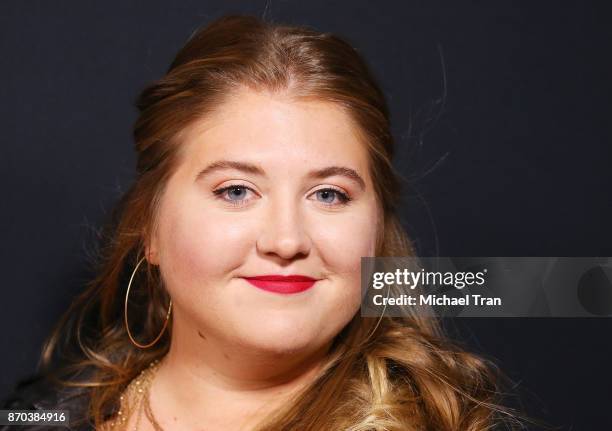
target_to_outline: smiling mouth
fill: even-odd
[[[293,276],[267,275],[269,276],[244,277],[244,279],[257,288],[271,292],[283,294],[289,294],[298,293],[310,289],[318,280],[310,277],[302,276]]]

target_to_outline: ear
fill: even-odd
[[[157,239],[155,235],[152,235],[152,238],[145,242],[145,255],[147,260],[149,264],[154,265],[159,265],[159,255],[157,243]]]

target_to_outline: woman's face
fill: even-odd
[[[360,257],[374,255],[378,207],[368,169],[368,157],[365,147],[359,142],[348,116],[333,104],[321,102],[295,102],[284,97],[244,90],[232,97],[213,114],[184,131],[179,166],[169,181],[160,204],[158,226],[147,252],[149,261],[159,265],[165,285],[173,300],[174,318],[186,323],[197,341],[199,336],[244,347],[280,353],[303,351],[320,347],[331,340],[358,311],[360,303]],[[275,275],[305,275],[317,280],[309,289],[291,293],[280,293],[258,288],[244,277]]]

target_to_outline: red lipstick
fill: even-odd
[[[267,291],[284,294],[288,294],[301,292],[311,288],[314,284],[318,280],[310,277],[298,275],[291,275],[287,276],[279,275],[262,275],[264,276],[245,277],[243,278],[256,287]]]

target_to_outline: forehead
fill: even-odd
[[[213,159],[224,158],[257,161],[264,165],[309,169],[318,163],[324,164],[339,163],[351,165],[367,177],[367,150],[360,140],[357,129],[349,115],[333,103],[316,100],[295,100],[288,97],[262,92],[244,90],[231,96],[212,113],[191,125],[181,136],[182,146],[181,151],[186,157],[186,161],[200,164]]]

